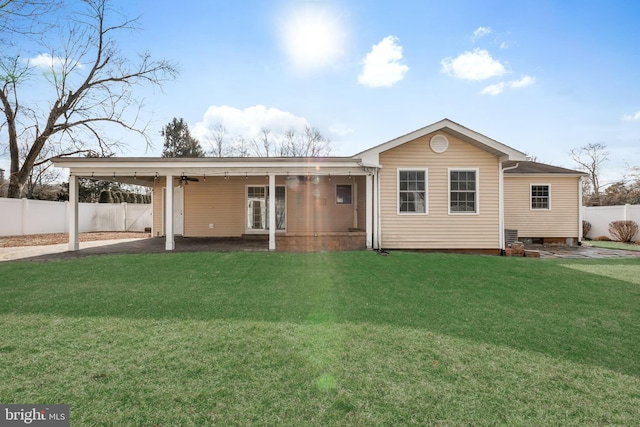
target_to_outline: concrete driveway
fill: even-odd
[[[0,261],[45,261],[80,258],[88,256],[116,254],[161,253],[165,253],[165,238],[142,238],[80,242],[80,251],[68,251],[68,244],[0,248]],[[262,240],[235,238],[187,238],[176,236],[174,252],[230,251],[268,251],[268,241]]]

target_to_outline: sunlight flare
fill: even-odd
[[[344,55],[347,35],[339,14],[327,5],[321,4],[309,4],[293,7],[283,15],[279,24],[282,46],[289,60],[296,69],[303,71],[335,66]]]

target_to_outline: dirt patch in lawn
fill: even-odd
[[[68,243],[69,238],[67,233],[54,233],[52,234],[44,234],[17,236],[12,236],[0,237],[0,247],[11,247],[32,246],[51,245],[55,244]],[[90,233],[79,233],[79,242],[85,242],[103,240],[125,239],[134,238],[150,238],[150,233],[138,232],[92,232]]]

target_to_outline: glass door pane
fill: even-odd
[[[263,186],[251,186],[247,188],[247,230],[269,230],[269,187]],[[276,186],[276,204],[275,208],[276,214],[276,230],[286,230],[286,209],[285,186]]]
[[[267,229],[267,206],[266,187],[247,187],[247,204],[248,208],[247,217],[247,230],[263,230]]]

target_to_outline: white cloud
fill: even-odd
[[[513,81],[509,83],[510,87],[513,88],[518,88],[525,87],[531,85],[535,82],[535,78],[530,76],[525,75],[519,80]]]
[[[64,66],[66,62],[66,59],[61,57],[53,57],[49,54],[45,53],[44,54],[40,54],[35,57],[27,59],[29,66],[46,69],[52,69],[50,68],[58,69]],[[77,67],[82,65],[80,63],[76,63]]]
[[[503,92],[506,86],[506,83],[502,82],[495,84],[485,87],[481,92],[482,95],[486,94],[494,96],[499,94]]]
[[[485,87],[481,92],[481,94],[495,96],[501,93],[506,89],[509,88],[513,89],[518,88],[522,88],[531,85],[535,82],[535,78],[530,76],[525,75],[521,79],[507,82],[501,82]]]
[[[328,5],[319,3],[315,4],[307,3],[300,6],[295,6],[283,14],[279,24],[282,47],[295,69],[302,71],[314,70],[336,65],[344,55],[347,42],[347,33],[339,13],[331,9]]]
[[[632,115],[627,114],[623,115],[622,120],[627,121],[640,121],[640,111],[639,111]]]
[[[409,68],[408,66],[399,62],[403,59],[402,46],[397,44],[398,38],[390,35],[386,37],[379,43],[373,46],[371,50],[366,56],[363,61],[363,68],[358,77],[358,82],[363,85],[371,87],[389,87],[403,79]]]
[[[473,52],[467,51],[455,58],[446,58],[441,61],[442,67],[442,71],[451,76],[461,79],[477,81],[484,80],[493,77],[498,77],[507,73],[505,66],[499,61],[491,57],[490,53],[486,50],[476,48]]]
[[[207,141],[216,127],[222,125],[226,130],[226,134],[230,138],[242,137],[248,140],[258,137],[263,129],[269,129],[275,134],[281,134],[292,128],[299,130],[310,125],[306,119],[276,108],[269,108],[263,105],[254,105],[243,110],[229,106],[213,106],[209,107],[205,113],[202,121],[197,123],[191,130],[192,134],[201,141]]]
[[[489,27],[483,27],[481,26],[473,32],[473,36],[471,38],[474,43],[481,38],[482,38],[492,33],[492,29]]]

